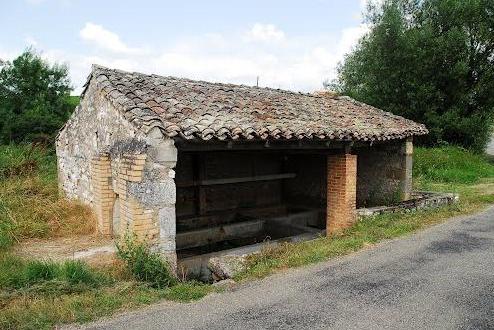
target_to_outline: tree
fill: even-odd
[[[425,124],[431,133],[420,141],[429,144],[447,143],[459,145],[478,151],[483,150],[489,138],[494,109],[494,0],[385,0],[382,5],[368,5],[366,19],[371,28],[369,33],[362,38],[356,47],[339,67],[338,76],[332,87],[361,101]]]
[[[43,140],[52,141],[58,130],[68,118],[72,110],[69,99],[71,89],[67,66],[58,64],[50,65],[30,48],[11,62],[3,62],[0,72],[0,142],[4,143]]]

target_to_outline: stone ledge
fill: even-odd
[[[413,211],[427,208],[436,207],[453,204],[458,202],[459,198],[458,194],[452,193],[443,193],[423,191],[412,192],[412,199],[388,206],[380,206],[368,208],[363,208],[357,209],[357,214],[359,218],[388,213],[392,213],[406,211]]]

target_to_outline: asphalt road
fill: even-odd
[[[494,207],[474,216],[455,219],[403,239],[390,241],[340,259],[278,274],[262,280],[243,285],[231,292],[210,295],[200,301],[188,304],[166,303],[116,317],[112,319],[87,325],[92,329],[302,329],[494,329]]]

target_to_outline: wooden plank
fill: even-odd
[[[185,141],[179,138],[175,138],[175,143],[178,149],[184,151],[228,151],[241,150],[245,151],[254,150],[263,150],[267,151],[282,150],[323,150],[342,149],[350,142],[342,141],[303,140],[285,141],[268,141],[270,142],[255,140],[257,141],[231,141],[227,142],[217,141],[201,141],[197,142],[189,141]],[[368,146],[371,142],[356,143],[363,146]]]
[[[206,195],[205,191],[203,187],[199,185],[198,188],[198,210],[199,215],[202,215],[206,213]],[[198,161],[198,181],[200,182],[206,177],[206,173],[205,158],[203,154],[199,154],[197,159]]]
[[[247,182],[264,181],[276,180],[293,178],[297,177],[295,173],[284,173],[282,174],[277,174],[265,175],[245,177],[231,178],[217,179],[203,180],[198,183],[201,185],[212,185],[227,184]]]
[[[280,174],[264,175],[244,177],[229,178],[217,179],[201,180],[190,182],[177,183],[177,187],[205,186],[217,185],[239,183],[251,182],[262,181],[267,181],[287,179],[295,178],[297,174],[293,173],[284,173]]]
[[[308,152],[313,152],[317,151],[324,152],[339,152],[350,144],[355,148],[371,148],[377,146],[383,146],[394,145],[405,140],[401,139],[382,141],[344,141],[309,139],[297,140],[270,140],[267,144],[267,141],[257,140],[245,141],[247,140],[229,141],[220,141],[212,140],[208,141],[198,140],[187,140],[177,137],[174,139],[176,147],[181,151],[259,151],[267,151],[271,152],[275,151]]]
[[[203,215],[205,211],[205,195],[203,189],[198,185],[182,185],[177,182],[177,187],[195,187],[195,207],[197,215]],[[193,157],[193,178],[194,178],[192,182],[198,182],[202,180],[205,176],[204,157],[204,155],[200,154],[194,154]]]

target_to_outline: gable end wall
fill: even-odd
[[[91,179],[91,160],[102,153],[108,153],[117,149],[145,148],[144,136],[108,101],[101,90],[97,89],[94,82],[92,81],[79,105],[58,136],[56,143],[57,162],[60,190],[69,198],[77,199],[91,206],[94,200]]]
[[[91,206],[96,215],[98,233],[107,236],[120,236],[129,231],[133,232],[139,240],[146,241],[169,260],[171,266],[174,270],[176,263],[175,242],[175,212],[176,190],[174,179],[175,175],[174,169],[177,161],[177,151],[172,140],[164,137],[158,128],[153,129],[145,135],[134,127],[106,98],[92,81],[82,101],[56,140],[57,161],[60,189],[69,198],[78,199]]]

